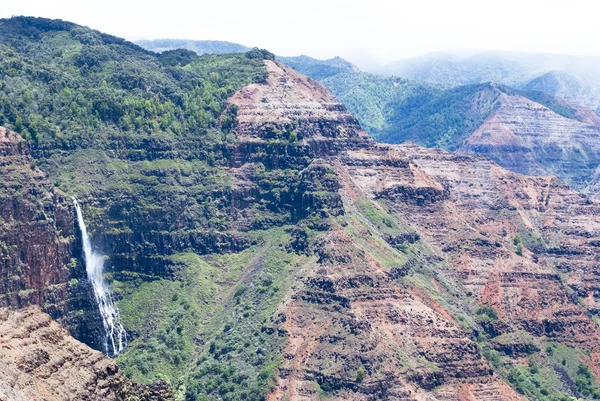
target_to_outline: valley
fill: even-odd
[[[198,55],[191,48],[154,53],[128,41],[64,21],[14,16],[0,21],[0,169],[0,349],[0,399],[13,400],[321,400],[590,400],[600,398],[600,206],[594,193],[599,118],[594,112],[547,95],[490,83],[443,89],[406,79],[365,74],[341,59],[329,60],[325,72],[308,59],[314,78],[307,77],[265,49]],[[121,351],[106,353],[104,317],[85,268],[96,254],[128,341]]]

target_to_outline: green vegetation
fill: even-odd
[[[366,375],[365,369],[362,367],[360,367],[357,372],[356,378],[355,381],[359,383],[363,381]]]
[[[289,236],[280,232],[265,233],[265,238],[277,238],[277,242],[268,242],[262,247],[258,248],[243,270],[247,273],[238,279],[224,301],[202,328],[200,335],[205,345],[202,354],[196,361],[196,367],[192,371],[186,393],[186,399],[191,400],[218,399],[229,400],[247,399],[252,400],[261,400],[274,384],[274,376],[279,365],[281,348],[285,340],[274,322],[276,310],[293,277],[292,271],[302,258],[288,252],[283,246],[290,240]]]
[[[33,152],[39,166],[59,189],[81,199],[91,231],[124,235],[143,230],[179,233],[183,236],[198,236],[199,229],[210,230],[202,234],[211,238],[228,229],[230,217],[225,210],[231,202],[231,179],[222,167],[230,164],[235,138],[230,132],[235,125],[235,108],[227,106],[227,100],[235,91],[248,84],[265,81],[267,74],[262,58],[273,58],[273,54],[257,49],[240,54],[198,56],[183,52],[171,52],[159,56],[124,40],[63,21],[19,17],[0,21],[0,124],[15,130],[31,142]]]
[[[131,272],[113,282],[113,287],[121,299],[118,304],[123,316],[124,323],[135,336],[130,342],[126,350],[117,360],[128,376],[145,383],[161,378],[165,379],[188,400],[237,399],[261,400],[273,384],[273,378],[279,363],[281,347],[285,340],[279,333],[274,322],[276,309],[292,279],[292,270],[301,263],[304,257],[287,251],[286,246],[292,239],[283,228],[259,233],[261,245],[252,246],[240,253],[202,256],[191,253],[173,255],[171,259],[180,266],[174,279],[146,282]]]
[[[521,363],[514,364],[515,359],[509,359],[510,363],[505,363],[505,357],[497,351],[488,347],[484,347],[482,352],[485,357],[499,374],[506,379],[515,390],[529,399],[544,401],[564,401],[569,400],[573,397],[591,400],[600,398],[600,389],[588,367],[581,361],[585,354],[579,350],[555,343],[547,343],[543,351],[530,353],[525,364]],[[529,341],[535,341],[532,337],[527,335]],[[510,343],[515,341],[507,338]]]
[[[141,40],[136,42],[136,44],[148,50],[160,53],[181,49],[192,51],[199,55],[206,54],[220,54],[243,53],[251,49],[247,47],[239,44],[224,41],[202,40],[188,40],[166,39],[158,39],[156,40]]]
[[[395,129],[397,121],[395,119],[401,118],[399,114],[407,114],[424,103],[438,91],[427,85],[395,77],[385,77],[367,73],[349,71],[331,76],[321,81],[358,119],[363,127],[376,138],[388,130]]]
[[[308,76],[316,80],[320,81],[326,78],[348,71],[352,71],[356,69],[351,63],[339,57],[337,57],[327,60],[320,60],[302,55],[304,56],[290,57],[277,57],[278,60],[304,75]]]
[[[406,141],[412,141],[425,147],[438,147],[453,151],[460,147],[467,136],[477,129],[499,106],[498,100],[499,94],[519,95],[539,103],[567,118],[580,120],[576,109],[560,99],[540,92],[516,90],[505,86],[486,83],[466,85],[448,89],[443,89],[416,81],[394,77],[387,77],[348,70],[329,75],[325,77],[306,68],[298,70],[320,81],[359,119],[362,126],[377,140],[390,143],[400,143]]]
[[[272,383],[284,339],[273,329],[272,318],[291,277],[288,273],[303,256],[291,251],[297,238],[276,227],[310,215],[312,208],[293,209],[294,191],[315,191],[324,196],[330,195],[317,179],[303,178],[295,166],[285,169],[270,169],[257,162],[255,179],[260,190],[260,201],[243,199],[248,205],[234,206],[233,181],[228,168],[234,159],[236,110],[226,102],[233,93],[248,84],[263,82],[267,76],[264,60],[275,58],[269,51],[255,49],[239,54],[197,56],[184,50],[169,51],[159,55],[142,49],[132,43],[63,21],[19,17],[0,21],[0,124],[19,132],[30,144],[37,163],[58,189],[80,198],[92,237],[112,251],[110,280],[129,336],[129,345],[117,361],[127,375],[144,384],[162,378],[174,386],[180,399],[262,399]],[[234,223],[232,210],[243,210],[245,223],[242,233]],[[287,139],[295,143],[298,135],[291,129]]]
[[[494,321],[498,319],[498,315],[496,309],[491,306],[487,305],[481,307],[476,311],[477,315],[481,316],[483,318],[488,319]]]

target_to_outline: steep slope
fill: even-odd
[[[0,119],[27,139],[34,159],[53,187],[78,198],[93,242],[107,258],[104,265],[130,339],[126,354],[119,359],[127,374],[147,383],[163,377],[174,387],[187,383],[190,359],[196,356],[198,330],[222,291],[234,290],[238,279],[252,280],[256,274],[262,277],[266,268],[240,262],[219,285],[205,278],[211,272],[220,271],[227,258],[205,262],[200,255],[263,250],[262,231],[296,221],[307,207],[287,193],[289,184],[306,185],[296,169],[278,170],[272,174],[259,167],[249,173],[254,181],[253,192],[233,191],[234,178],[228,166],[235,161],[235,136],[230,133],[235,124],[235,108],[227,105],[226,100],[239,88],[268,78],[264,58],[274,58],[270,53],[256,50],[246,54],[198,57],[186,65],[164,65],[160,56],[145,51],[132,43],[63,21],[28,18],[0,20],[2,44]],[[253,348],[256,359],[245,358],[240,362],[257,368],[248,368],[255,386],[243,385],[260,393],[268,376],[256,383],[262,366],[271,362]],[[97,306],[80,302],[67,315],[82,318],[93,327]],[[86,280],[59,269],[61,283],[44,278],[52,290],[59,291],[64,277],[70,285],[88,285]],[[74,336],[99,349],[98,336],[81,337],[77,326],[64,321]],[[2,287],[12,291],[29,290],[27,286],[16,288],[16,280],[2,270]],[[278,292],[247,291],[249,297],[256,295],[271,303]],[[71,206],[68,232],[78,235]],[[27,282],[27,271],[10,270],[20,281]],[[66,257],[80,260],[81,249],[74,249]],[[226,322],[222,315],[214,317],[220,330]],[[9,205],[19,196],[9,192]],[[21,160],[9,160],[11,170]],[[29,172],[29,162],[18,168]],[[260,327],[261,320],[253,321],[252,328]],[[14,252],[17,261],[21,252]]]
[[[194,52],[199,55],[206,54],[216,54],[239,53],[243,53],[251,49],[250,48],[236,43],[212,40],[193,40],[171,39],[157,39],[153,40],[141,40],[134,42],[142,48],[155,52],[160,53],[167,51],[179,49],[186,49]]]
[[[68,326],[74,335],[90,344],[99,346],[97,338],[101,325],[91,290],[87,282],[85,269],[77,260],[81,252],[76,232],[71,202],[59,191],[55,190],[30,154],[29,143],[17,134],[0,127],[0,174],[3,179],[0,188],[0,257],[2,264],[0,271],[0,306],[18,308],[37,304],[55,319]]]
[[[465,141],[457,152],[484,154],[508,169],[530,175],[556,175],[573,188],[580,190],[585,190],[594,176],[599,164],[598,157],[600,149],[600,127],[596,122],[592,125],[564,117],[541,105],[523,97],[502,94],[499,99],[500,107],[492,114]]]
[[[164,383],[157,383],[151,387],[136,385],[123,376],[114,362],[72,338],[69,333],[34,306],[17,311],[0,308],[0,387],[0,397],[4,400],[24,401],[41,400],[53,401],[72,400],[107,400],[152,401],[173,400],[173,395]]]
[[[584,384],[596,372],[600,340],[600,327],[590,319],[589,310],[597,314],[597,280],[594,273],[595,237],[599,235],[598,205],[572,192],[553,177],[533,178],[511,173],[482,158],[471,158],[407,145],[396,147],[379,146],[340,154],[331,161],[341,180],[345,214],[315,245],[317,264],[306,268],[304,278],[281,309],[281,323],[289,337],[278,384],[270,399],[305,400],[322,397],[333,399],[520,399],[502,380],[506,380],[521,394],[533,399],[560,399],[568,395],[587,398],[600,394],[597,384]]]
[[[277,383],[269,399],[308,399],[323,397],[330,399],[415,399],[433,397],[440,399],[520,399],[502,379],[510,381],[525,367],[522,351],[545,369],[554,363],[541,351],[547,343],[557,342],[574,366],[565,369],[564,376],[577,380],[579,364],[594,364],[585,354],[598,352],[599,329],[569,294],[575,289],[589,299],[588,310],[596,310],[591,297],[596,284],[582,288],[578,277],[589,265],[571,272],[570,288],[560,283],[558,270],[515,254],[513,235],[522,232],[528,247],[535,248],[535,236],[526,230],[542,230],[530,222],[540,217],[523,215],[532,206],[526,202],[510,209],[515,186],[529,179],[533,188],[543,191],[551,184],[559,205],[571,205],[573,211],[589,203],[553,179],[530,179],[510,173],[484,160],[455,156],[412,146],[393,148],[362,141],[356,149],[344,144],[340,152],[317,154],[333,165],[341,185],[343,213],[329,214],[327,231],[308,241],[316,255],[299,266],[294,275],[302,280],[293,285],[268,330],[287,337]],[[291,104],[306,105],[304,83],[293,97],[291,88],[281,92],[288,82],[305,82],[271,64],[267,85],[250,86],[234,96],[231,101],[239,106],[239,131],[244,141],[262,141],[255,135],[247,138],[247,134],[262,131],[266,123],[281,124]],[[551,392],[578,395],[583,390],[563,388],[559,373],[548,373],[537,393],[523,386],[519,380],[511,382],[522,394],[533,397]],[[500,295],[501,305],[491,303],[488,287],[513,285],[515,277],[531,277],[521,288]],[[481,231],[504,223],[508,232],[483,240]],[[498,199],[479,204],[474,198],[483,184],[492,186],[484,197]],[[596,225],[574,234],[573,243],[598,233]],[[550,243],[557,239],[552,228],[544,226],[540,235]],[[497,258],[506,271],[506,282],[487,271],[496,271]],[[284,97],[289,106],[271,108],[269,104]],[[482,213],[474,228],[469,224],[471,213]],[[577,213],[595,216],[597,204]],[[465,261],[473,270],[471,279],[462,269]],[[549,213],[571,215],[560,206]],[[315,100],[324,98],[323,91],[310,92]],[[515,294],[532,300],[527,304],[514,298]],[[482,347],[494,366],[484,359],[478,346]],[[538,299],[531,287],[544,290]],[[312,115],[323,115],[327,121],[329,114],[317,111]],[[557,260],[552,250],[545,257]],[[454,235],[456,244],[446,242]],[[543,247],[534,250],[544,256]]]
[[[395,77],[387,77],[361,72],[346,72],[334,75],[322,80],[321,83],[339,99],[358,119],[365,130],[375,137],[381,132],[385,132],[398,123],[392,117],[398,114],[405,114],[425,103],[433,96],[438,93],[437,89],[417,82]]]
[[[389,143],[398,143],[410,141],[429,147],[440,147],[448,150],[466,153],[483,153],[508,169],[526,174],[555,174],[574,188],[595,194],[597,167],[595,138],[600,126],[600,117],[590,109],[574,106],[561,99],[539,91],[513,89],[503,86],[489,83],[463,86],[445,90],[403,79],[363,73],[347,72],[328,77],[322,81],[359,120],[366,130],[377,139]],[[525,129],[535,136],[521,142],[515,138],[524,135]],[[489,135],[492,126],[505,134]],[[510,131],[515,135],[511,141],[506,137]],[[528,107],[531,112],[524,112]]]
[[[596,174],[598,154],[598,140],[600,132],[600,120],[596,113],[588,109],[572,106],[561,100],[539,92],[524,92],[493,84],[484,84],[456,88],[441,92],[405,115],[400,113],[390,118],[398,122],[386,131],[378,133],[377,137],[385,142],[396,143],[411,141],[429,147],[439,147],[461,153],[484,154],[510,170],[531,175],[556,175],[573,188],[590,192],[587,188]]]

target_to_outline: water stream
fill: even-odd
[[[98,253],[93,250],[90,238],[85,224],[80,206],[74,196],[72,199],[76,208],[78,221],[82,236],[82,242],[84,253],[87,276],[92,285],[96,301],[98,305],[105,333],[103,344],[105,354],[109,356],[114,356],[120,353],[126,345],[126,333],[121,323],[118,308],[115,306],[111,296],[111,291],[109,286],[103,277],[104,259],[104,255]]]

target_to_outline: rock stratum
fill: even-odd
[[[594,238],[600,234],[597,215],[598,205],[551,177],[533,178],[510,172],[481,157],[467,157],[410,145],[387,146],[366,142],[357,149],[346,149],[327,158],[338,176],[346,219],[330,229],[317,246],[319,258],[279,311],[289,340],[284,352],[279,381],[269,399],[312,399],[320,392],[314,386],[335,390],[333,399],[518,399],[522,397],[507,385],[481,353],[482,342],[473,341],[473,329],[490,338],[484,342],[513,363],[543,347],[541,343],[556,341],[569,347],[584,349],[590,356],[585,358],[595,371],[600,332],[588,313],[597,311],[594,248]],[[261,102],[241,108],[241,125],[280,121],[281,109],[267,113]],[[494,319],[477,321],[477,311],[487,307],[494,309]],[[523,250],[516,254],[515,238],[526,238]],[[569,259],[573,254],[591,256],[578,259],[577,268]],[[476,316],[471,328],[462,314]],[[270,91],[283,91],[278,85],[271,85]],[[245,118],[249,114],[260,118]]]
[[[600,300],[600,204],[549,175],[529,176],[510,171],[481,155],[450,153],[413,144],[379,145],[364,132],[356,119],[324,87],[275,61],[272,54],[256,49],[245,54],[191,58],[186,66],[161,66],[159,58],[122,41],[65,22],[19,19],[0,21],[0,35],[28,28],[6,42],[19,44],[30,34],[57,47],[82,50],[61,60],[67,67],[57,76],[49,65],[43,77],[31,73],[47,54],[35,47],[15,46],[6,52],[11,61],[6,93],[1,99],[4,123],[0,161],[3,176],[12,177],[2,188],[2,306],[0,314],[0,389],[7,399],[158,399],[213,400],[566,400],[572,397],[590,400],[600,397]],[[81,253],[74,213],[65,194],[78,196],[94,243],[106,256],[107,275],[129,339],[127,349],[112,362],[93,349],[97,314],[81,274]],[[70,77],[84,87],[66,113],[57,100],[53,113],[30,115],[14,98],[13,86],[32,81],[46,95],[68,97],[71,91],[58,87]],[[51,130],[54,114],[63,112],[74,133]],[[525,103],[522,112],[559,124],[561,119]],[[49,312],[86,346],[72,338],[37,307]],[[101,74],[120,60],[119,79]],[[97,77],[108,78],[102,93],[93,90]],[[489,105],[497,100],[492,87],[481,102]],[[17,121],[8,111],[21,110],[27,118]],[[87,95],[96,111],[84,114]],[[110,110],[97,96],[118,105]],[[580,117],[582,138],[586,136],[584,117]],[[154,113],[145,120],[135,113]],[[87,68],[71,68],[83,60]],[[71,116],[83,112],[85,121]]]
[[[477,129],[468,136],[457,151],[461,153],[485,155],[510,170],[530,175],[557,175],[573,188],[594,194],[592,183],[597,177],[600,130],[600,119],[593,111],[579,108],[571,118],[561,115],[547,107],[517,94],[508,94],[496,89],[498,93],[496,109]]]
[[[124,377],[115,363],[98,352],[71,337],[67,331],[36,307],[28,307],[15,312],[4,308],[0,310],[0,399],[17,401],[94,400],[110,400],[151,401],[173,400],[172,393],[164,383],[158,383],[151,387],[135,385]]]

